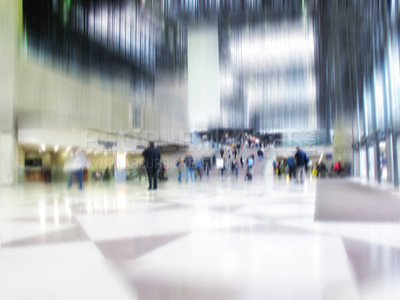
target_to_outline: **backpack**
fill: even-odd
[[[189,166],[191,169],[195,169],[195,167],[194,160],[192,156],[190,156],[189,161]]]

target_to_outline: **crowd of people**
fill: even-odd
[[[253,169],[256,162],[255,153],[260,163],[264,158],[264,145],[257,140],[249,138],[234,144],[223,146],[211,156],[204,156],[199,159],[195,160],[192,155],[188,152],[177,160],[175,165],[178,173],[177,181],[182,182],[185,174],[186,182],[192,181],[192,182],[205,176],[208,178],[212,169],[217,169],[221,177],[226,176],[228,171],[233,176],[239,177],[239,170],[245,169],[244,175],[244,180],[252,180],[253,176]],[[335,176],[344,176],[350,174],[350,165],[343,164],[339,161],[332,164],[329,171],[324,162],[317,162],[312,165],[309,156],[297,146],[296,153],[292,156],[277,159],[273,161],[273,171],[278,177],[287,172],[290,179],[300,183],[304,183],[306,173],[310,171],[312,176],[316,177]],[[143,163],[138,170],[139,178],[139,182],[143,174],[147,173],[149,185],[148,189],[158,189],[158,180],[166,180],[167,167],[161,159],[161,152],[155,147],[154,142],[150,142],[148,146],[143,152]],[[75,149],[70,168],[72,172],[68,184],[69,189],[72,184],[74,176],[76,178],[80,189],[82,189],[83,173],[83,169],[89,164],[87,158],[77,149]],[[104,174],[104,180],[109,180],[111,171],[107,168]],[[247,155],[245,149],[255,149]],[[128,174],[127,178],[133,177],[133,174]]]
[[[330,170],[326,167],[326,164],[322,161],[316,162],[312,164],[308,156],[304,151],[297,147],[296,152],[294,156],[290,156],[286,158],[282,158],[273,161],[273,173],[280,177],[284,173],[288,174],[290,180],[296,180],[296,182],[303,182],[306,173],[310,172],[312,177],[331,177],[346,176],[350,175],[350,164],[343,164],[339,161],[332,163]]]
[[[245,139],[236,143],[222,145],[220,149],[210,157],[206,156],[196,160],[193,157],[188,151],[184,157],[180,157],[176,163],[176,167],[178,171],[178,181],[182,182],[185,173],[187,182],[202,178],[205,174],[208,178],[212,169],[217,169],[221,177],[227,176],[229,174],[236,177],[239,177],[239,171],[245,169],[245,180],[251,180],[253,176],[253,166],[255,162],[255,154],[251,153],[246,156],[244,149],[254,149],[253,147],[257,148],[257,152],[258,161],[262,161],[264,157],[264,153],[263,144],[258,141],[260,140]]]
[[[290,156],[285,159],[281,159],[277,161],[275,159],[273,162],[273,171],[275,175],[281,176],[284,170],[287,169],[289,176],[290,180],[296,180],[296,182],[304,183],[304,182],[309,162],[309,158],[307,154],[302,150],[297,146],[295,156]]]

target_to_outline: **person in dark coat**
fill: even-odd
[[[222,158],[224,158],[224,151],[221,147],[220,152],[221,159]]]
[[[211,169],[211,159],[210,157],[205,157],[207,158],[204,158],[203,162],[203,166],[205,173],[206,171],[206,176],[209,177],[209,173]]]
[[[305,175],[305,168],[308,162],[308,159],[306,153],[303,151],[298,147],[297,146],[297,151],[295,155],[296,164],[297,168],[297,177],[296,175],[297,181],[303,183]]]
[[[144,150],[142,154],[144,158],[144,164],[147,170],[148,177],[149,179],[149,185],[148,189],[150,190],[154,188],[155,191],[157,188],[158,174],[160,167],[161,158],[160,151],[154,146],[154,142],[150,142],[148,147]]]

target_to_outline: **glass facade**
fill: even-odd
[[[376,59],[370,76],[364,79],[361,108],[363,114],[354,113],[354,119],[356,119],[357,128],[361,133],[361,139],[354,141],[354,148],[355,158],[360,161],[360,176],[371,180],[384,181],[388,181],[398,185],[398,140],[399,133],[400,89],[400,58],[399,46],[398,31],[395,26],[385,46],[382,57]],[[367,150],[369,157],[364,157]],[[356,151],[359,147],[360,151]]]
[[[314,57],[314,30],[311,22],[298,20],[300,21],[276,23],[266,22],[253,26],[233,30],[229,33],[227,54],[221,62],[220,79],[222,124],[222,128],[252,128],[258,131],[270,133],[313,132],[317,131],[316,87]]]

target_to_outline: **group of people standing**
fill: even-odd
[[[289,177],[291,179],[296,179],[297,182],[303,183],[305,178],[306,169],[309,162],[309,158],[307,154],[302,150],[298,147],[297,146],[295,156],[290,156],[286,159],[287,167],[288,165]],[[274,174],[276,174],[281,175],[283,164],[281,161],[276,162],[276,161],[273,162]]]
[[[201,160],[195,161],[192,155],[187,151],[185,157],[178,160],[176,164],[178,171],[178,181],[182,181],[183,170],[186,170],[186,181],[195,181],[195,176],[201,177],[204,169],[208,177],[211,167],[212,161],[215,166],[216,160],[215,156]],[[144,166],[146,170],[149,181],[149,190],[158,189],[158,177],[162,164],[160,151],[155,147],[154,142],[149,142],[148,146],[142,153],[144,160]],[[290,178],[295,178],[299,181],[303,183],[305,175],[305,169],[309,161],[307,154],[298,147],[295,156],[287,159]],[[220,150],[221,159],[223,159],[224,163],[221,169],[221,175],[222,177],[226,168],[225,161],[229,161],[232,172],[238,176],[239,165],[238,156],[241,147],[235,147],[233,151],[228,151],[227,158],[223,149]],[[87,164],[87,159],[78,150],[74,152],[74,163],[80,168],[74,166],[73,171],[68,184],[69,189],[72,183],[72,176],[77,176],[80,187],[82,189],[82,165]],[[252,171],[255,160],[254,153],[245,160],[247,166],[245,179],[252,180]],[[274,161],[274,172],[280,173],[281,166]],[[264,157],[261,148],[257,154],[260,160]],[[241,168],[243,168],[245,163],[243,157],[244,156],[240,156],[240,160]]]
[[[204,173],[205,171],[207,178],[211,169],[211,158],[203,158],[205,159],[195,161],[192,155],[187,151],[184,158],[179,158],[177,162],[176,161],[176,166],[178,170],[178,181],[181,182],[182,180],[183,171],[186,170],[186,183],[190,179],[193,183],[196,177],[202,178],[203,171]]]
[[[178,181],[181,182],[182,180],[183,171],[186,170],[186,181],[195,181],[195,177],[199,176],[201,180],[203,170],[208,178],[212,163],[216,165],[216,158],[215,156],[195,161],[192,155],[187,151],[184,158],[179,158],[176,164],[178,171]],[[251,180],[253,167],[255,160],[254,154],[250,155],[244,162],[242,155],[238,161],[240,146],[233,148],[232,153],[229,149],[226,155],[224,149],[220,149],[220,155],[223,162],[221,168],[221,176],[224,176],[224,170],[230,168],[233,173],[238,177],[239,165],[239,160],[242,170],[247,164],[245,179]],[[148,190],[158,189],[158,177],[162,164],[160,151],[155,147],[154,142],[149,142],[148,146],[142,153],[144,160],[144,166],[147,172],[149,184]],[[309,161],[307,154],[297,146],[295,157],[288,157],[287,162],[290,178],[295,178],[300,182],[304,182],[306,167]],[[71,169],[73,170],[68,183],[68,189],[72,184],[72,180],[73,176],[77,177],[80,189],[82,189],[83,173],[83,166],[89,164],[87,159],[77,148],[74,152]],[[282,166],[274,161],[274,173],[280,174]],[[262,160],[264,155],[261,149],[257,153],[259,160]]]
[[[176,163],[176,165],[178,172],[178,180],[180,183],[183,179],[183,173],[186,172],[186,183],[190,180],[194,182],[197,177],[201,179],[204,172],[208,178],[212,165],[219,170],[221,177],[229,170],[237,177],[239,173],[239,169],[247,165],[246,174],[245,179],[252,179],[252,171],[255,160],[255,155],[251,154],[247,159],[243,158],[243,155],[239,155],[241,149],[239,144],[237,145],[231,145],[229,149],[221,148],[219,152],[219,157],[217,158],[215,153],[212,157],[204,157],[196,161],[188,151],[184,158],[180,157]],[[261,161],[264,156],[263,151],[260,149],[257,154],[257,155]]]

